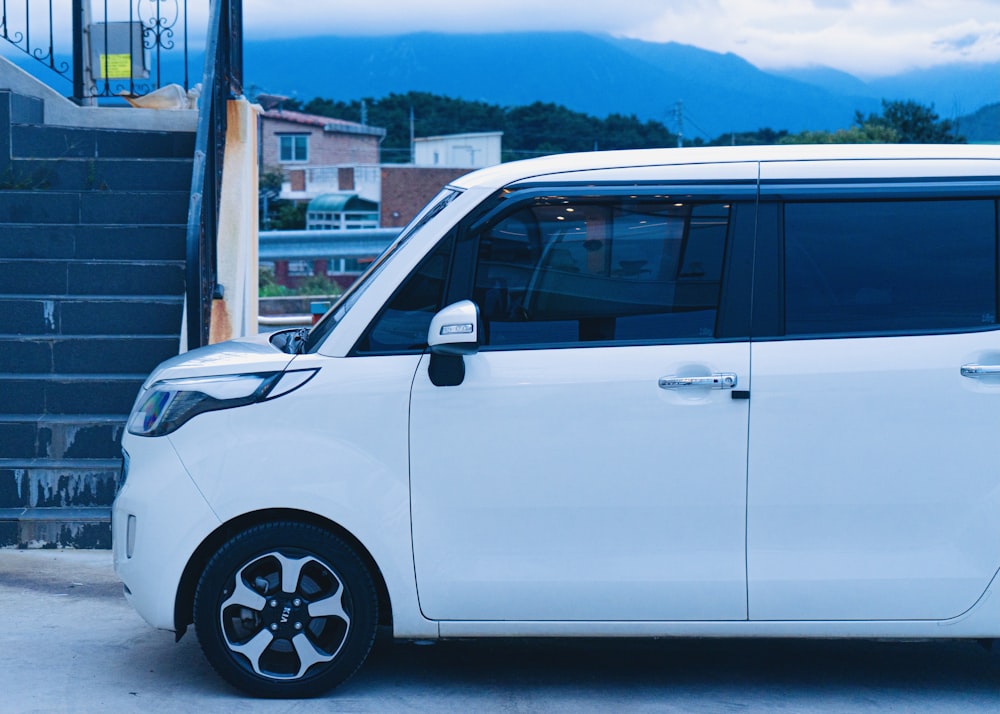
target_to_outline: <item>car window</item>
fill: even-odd
[[[441,212],[461,193],[457,190],[446,188],[422,209],[389,247],[378,257],[364,274],[345,292],[320,321],[310,331],[305,344],[305,352],[315,352],[326,338],[338,325],[366,291],[391,262],[402,247],[414,237],[424,226]]]
[[[455,234],[449,233],[406,279],[357,345],[355,352],[359,354],[390,353],[421,351],[426,347],[428,331],[432,317],[442,309],[445,283],[450,265]]]
[[[480,232],[473,300],[479,305],[483,328],[482,343],[487,346],[546,345],[677,340],[697,341],[714,339],[730,214],[729,204],[684,202],[631,197],[599,199],[549,197],[537,198],[488,225]]]
[[[785,331],[788,335],[943,330],[981,328],[995,324],[997,296],[996,209],[994,201],[984,200],[793,202],[784,205],[785,291]]]

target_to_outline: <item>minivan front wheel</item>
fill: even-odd
[[[355,552],[340,538],[318,527],[290,522],[259,525],[233,537],[210,559],[197,585],[194,604],[194,622],[199,642],[209,662],[224,679],[250,695],[266,697],[311,697],[326,691],[350,677],[366,658],[376,635],[378,601],[370,573]]]

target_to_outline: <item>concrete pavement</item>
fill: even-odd
[[[724,640],[599,641],[593,640],[447,642],[429,646],[381,641],[360,673],[337,691],[317,700],[273,701],[243,698],[213,673],[191,633],[175,645],[172,634],[152,629],[125,603],[107,551],[0,550],[0,712],[299,712],[570,712],[615,710],[633,712],[956,712],[1000,712],[1000,652],[989,653],[971,642],[728,641]]]

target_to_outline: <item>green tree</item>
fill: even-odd
[[[798,134],[785,136],[780,139],[779,143],[784,144],[850,144],[873,143],[898,143],[898,133],[891,127],[872,124],[867,124],[846,129],[840,129],[834,132],[824,131],[806,131]]]
[[[259,224],[263,230],[270,230],[274,211],[274,205],[280,194],[284,177],[283,173],[280,169],[268,168],[261,173],[258,180],[259,216]]]
[[[753,132],[734,132],[728,133],[708,142],[708,146],[720,146],[737,145],[741,146],[756,145],[770,145],[781,143],[784,138],[788,136],[787,130],[776,130],[766,127]]]
[[[895,133],[896,138],[895,143],[965,143],[964,137],[958,136],[950,120],[941,120],[932,105],[927,106],[911,100],[903,101],[889,101],[882,99],[882,114],[869,114],[866,118],[860,111],[855,114],[855,123],[858,127],[872,131],[879,129],[888,129]]]
[[[305,229],[306,223],[307,204],[281,199],[270,203],[272,210],[269,221],[269,230],[300,230]]]
[[[412,112],[415,136],[433,136],[453,133],[503,131],[504,160],[550,153],[604,149],[648,148],[674,145],[677,139],[663,124],[653,121],[643,122],[633,115],[613,114],[604,119],[573,111],[561,105],[539,102],[526,106],[508,107],[435,95],[424,92],[410,92],[403,94],[391,94],[380,99],[341,101],[317,98],[296,106],[300,111],[360,122],[362,101],[367,108],[367,124],[387,129],[387,135],[382,144],[383,162],[408,162],[410,158],[410,117]]]

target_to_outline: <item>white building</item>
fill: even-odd
[[[419,138],[414,138],[414,165],[430,167],[454,167],[481,168],[501,163],[501,146],[503,132],[482,132],[480,133],[468,133]]]

